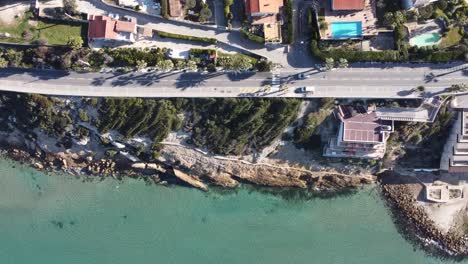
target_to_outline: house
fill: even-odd
[[[135,42],[136,35],[137,31],[135,19],[120,20],[116,20],[108,16],[98,15],[90,15],[88,21],[89,21],[88,34],[88,38],[90,43],[97,42],[110,42],[114,44],[122,43],[123,44],[131,43]]]
[[[281,15],[282,9],[284,5],[283,0],[246,0],[245,5],[246,11],[246,15],[250,18],[251,25],[255,26],[256,25],[260,26],[264,34],[265,42],[281,42],[281,28],[282,20]]]
[[[377,27],[376,9],[374,0],[328,0],[324,1],[321,1],[319,16],[320,32],[321,39],[327,40],[346,39],[360,39],[367,36],[374,36],[378,34]]]
[[[183,12],[182,5],[180,0],[170,0],[168,1],[169,9],[169,15],[172,17],[178,17],[182,16]]]
[[[411,122],[418,122],[433,123],[444,101],[441,97],[436,96],[424,99],[419,107],[381,107],[369,106],[367,109],[361,106],[357,107],[339,105],[333,114],[340,120],[340,126],[338,134],[336,138],[332,138],[324,149],[324,156],[331,157],[349,157],[373,159],[378,159],[384,156],[386,148],[386,140],[393,131],[394,121]]]
[[[341,105],[336,108],[334,114],[340,121],[339,131],[336,138],[332,138],[324,150],[324,156],[329,157],[349,157],[371,159],[378,159],[383,158],[386,150],[386,142],[390,135],[394,130],[394,125],[393,121],[387,120],[383,120],[377,116],[375,110],[362,107],[345,106]]]

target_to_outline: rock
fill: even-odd
[[[37,163],[34,163],[34,167],[36,167],[38,169],[43,169],[44,167],[45,166],[41,163],[39,162],[35,162]]]

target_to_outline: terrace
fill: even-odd
[[[364,36],[372,36],[378,34],[376,24],[377,21],[375,11],[375,4],[373,0],[356,0],[350,1],[334,0],[322,1],[322,5],[319,16],[323,16],[323,22],[325,26],[321,26],[321,38],[326,40],[339,39],[360,38]]]

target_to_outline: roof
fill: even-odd
[[[264,24],[264,30],[263,28],[264,33],[264,37],[266,42],[277,42],[281,41],[281,28],[280,24],[276,23],[267,23],[269,24]]]
[[[89,39],[120,39],[119,34],[121,32],[131,33],[135,33],[136,27],[136,23],[133,21],[120,21],[113,20],[109,17],[100,15],[96,16],[91,15],[89,19],[88,36]]]
[[[375,112],[368,113],[364,111],[357,111],[351,107],[339,106],[339,112],[340,118],[343,123],[343,141],[353,142],[372,143],[378,143],[385,142],[388,136],[388,132],[382,130],[382,126],[392,126],[392,121],[382,120],[378,118]]]
[[[363,10],[365,6],[365,0],[331,0],[332,2],[332,9],[335,10]]]
[[[169,7],[169,15],[173,17],[180,17],[182,14],[182,6],[180,0],[170,0],[168,1]]]
[[[266,13],[275,14],[280,12],[280,10],[283,6],[284,5],[283,0],[246,0],[246,4],[245,5],[246,9],[246,13],[251,15],[257,13]]]

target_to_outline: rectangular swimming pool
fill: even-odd
[[[332,37],[337,39],[344,38],[352,38],[361,37],[362,35],[362,22],[358,21],[354,22],[332,22],[331,25]]]

